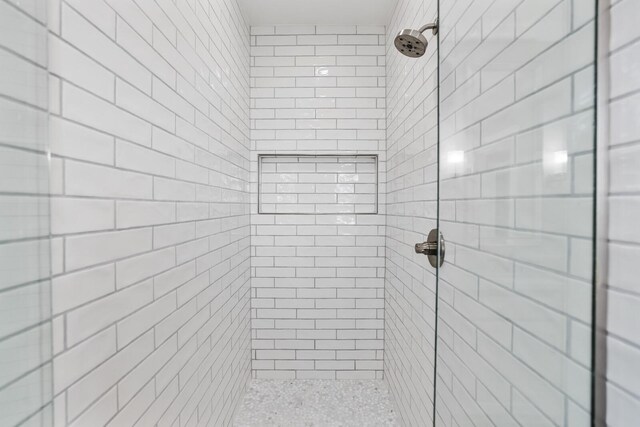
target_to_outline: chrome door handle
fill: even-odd
[[[428,260],[432,267],[436,268],[443,265],[445,256],[445,241],[442,233],[439,233],[437,229],[432,229],[429,234],[426,242],[415,244],[415,252],[419,254],[423,254],[427,256]]]

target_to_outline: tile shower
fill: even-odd
[[[385,64],[384,27],[273,26],[251,28],[251,90],[253,199],[252,208],[252,368],[256,378],[305,379],[381,379],[383,370],[385,205]],[[269,194],[271,185],[281,193]],[[273,157],[262,157],[258,166],[258,153]],[[305,157],[290,157],[291,152]]]
[[[638,184],[639,32],[634,20],[640,11],[637,0],[398,0],[381,22],[251,23],[244,0],[0,0],[0,426],[95,426],[436,425],[535,425],[568,426],[597,425],[628,426],[640,418],[639,341],[635,319],[640,297],[635,278],[638,238],[634,225]],[[424,32],[429,43],[424,56],[410,59],[394,48],[394,36],[404,28],[419,28],[438,19],[438,36]],[[434,228],[446,239],[445,264],[435,269],[413,248]],[[609,300],[608,313],[594,325],[593,285]],[[603,197],[595,211],[594,173],[607,169],[607,180],[597,181]],[[594,243],[603,236],[610,258],[594,259]],[[595,102],[595,66],[599,66],[598,106]]]

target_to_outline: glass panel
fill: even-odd
[[[384,376],[398,409],[399,418],[404,425],[423,426],[431,424],[434,406],[436,295],[436,270],[429,263],[425,255],[416,253],[414,245],[425,241],[431,229],[437,228],[438,108],[438,51],[436,39],[430,30],[424,34],[429,44],[423,57],[407,57],[395,48],[394,39],[402,29],[417,29],[438,19],[437,0],[429,1],[403,0],[398,2],[387,29],[386,86],[387,131],[386,172],[381,178],[381,192],[386,194],[386,204],[380,204],[386,215],[384,345]]]
[[[52,349],[51,328],[49,210],[49,178],[48,129],[48,76],[46,67],[47,47],[46,12],[44,0],[24,2],[0,0],[0,426],[10,426],[26,424],[47,426],[52,424],[51,395],[52,391],[51,356]]]
[[[441,0],[440,149],[440,227],[448,246],[444,265],[439,271],[436,409],[438,425],[538,425],[589,425],[590,416],[591,378],[591,323],[593,203],[594,102],[594,0],[534,0],[504,1],[482,0]]]

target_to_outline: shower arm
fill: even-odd
[[[433,34],[434,36],[438,34],[439,26],[439,20],[436,20],[436,22],[427,24],[421,27],[419,30],[420,33],[424,33],[427,30],[433,30]]]

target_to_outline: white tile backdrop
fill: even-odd
[[[91,426],[104,425],[228,425],[250,375],[249,268],[249,31],[234,0],[169,1],[66,0],[50,2],[50,57],[52,178],[51,221],[53,240],[53,308],[55,425]]]
[[[269,26],[251,28],[252,210],[252,351],[254,377],[259,378],[319,378],[332,379],[379,378],[382,374],[384,306],[384,263],[385,99],[384,27]],[[379,215],[360,215],[349,213],[318,215],[283,215],[257,214],[257,154],[378,154],[379,207]],[[311,188],[296,193],[299,199]],[[312,180],[321,179],[317,174],[313,174]]]
[[[640,309],[640,229],[637,222],[640,217],[640,128],[638,118],[640,114],[640,28],[637,23],[640,12],[640,2],[633,0],[611,1],[610,68],[610,93],[609,218],[608,338],[607,367],[607,424],[613,427],[636,425],[640,417],[640,319],[638,313]]]

